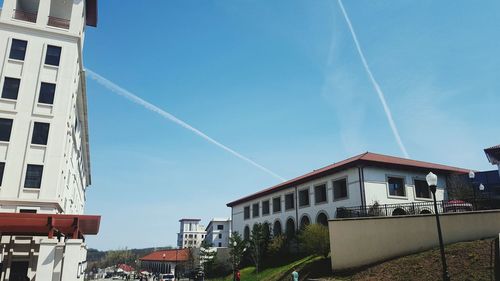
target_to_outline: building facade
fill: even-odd
[[[199,248],[204,239],[205,239],[206,233],[204,226],[200,224],[201,219],[190,219],[184,218],[179,220],[180,224],[180,230],[178,234],[177,240],[177,244],[178,248]]]
[[[189,249],[172,249],[168,250],[162,250],[153,252],[139,259],[141,268],[142,269],[152,273],[166,274],[170,273],[175,275],[176,277],[180,275],[178,274],[188,270],[187,269],[191,267],[188,263],[190,259],[191,254]]]
[[[224,248],[229,247],[229,240],[231,233],[231,220],[222,218],[213,218],[209,223],[205,230],[206,230],[206,234],[205,241],[214,247],[219,248]]]
[[[485,149],[484,150],[489,162],[493,165],[497,165],[499,174],[500,176],[500,145],[498,145]]]
[[[74,280],[77,276],[75,269],[61,268],[64,255],[65,266],[74,266],[82,273],[86,254],[82,239],[86,228],[79,225],[84,221],[98,219],[80,216],[84,211],[86,188],[91,184],[88,123],[87,119],[86,82],[82,59],[85,26],[97,26],[97,0],[4,0],[0,18],[0,213],[30,213],[31,227],[39,219],[47,219],[48,230],[46,236],[27,236],[5,235],[1,236],[2,258],[2,271],[0,280],[15,280],[26,276],[40,280]],[[74,219],[74,233],[63,233],[64,229],[57,221],[67,219]],[[41,259],[45,254],[54,264],[42,264]],[[60,239],[54,240],[53,235],[64,237],[65,243]],[[8,229],[2,233],[21,233]],[[98,229],[99,221],[93,221],[94,226]],[[43,234],[37,230],[30,233]]]
[[[400,158],[367,152],[330,165],[227,204],[231,208],[232,218],[232,229],[248,239],[252,226],[257,223],[268,223],[274,235],[283,233],[292,234],[305,225],[312,223],[318,223],[326,225],[328,220],[338,217],[337,210],[342,207],[364,206],[376,204],[393,204],[432,201],[432,197],[424,177],[431,171],[438,175],[438,188],[436,192],[436,199],[441,200],[446,199],[446,192],[447,176],[451,174],[465,174],[469,170],[442,165]]]

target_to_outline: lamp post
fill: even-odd
[[[165,261],[166,255],[164,252],[162,256],[163,258],[163,263],[161,268],[159,269],[163,271],[163,267],[165,266]]]
[[[235,240],[232,245],[233,247],[233,281],[236,281],[236,251],[237,243]]]
[[[434,208],[437,226],[439,241],[442,264],[443,270],[442,268],[443,274],[443,281],[449,281],[450,279],[447,267],[443,241],[438,210],[437,205],[436,196],[437,180],[437,176],[431,172],[426,176],[427,185],[428,183],[429,187],[429,188],[433,195],[434,201]]]

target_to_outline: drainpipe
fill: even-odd
[[[364,180],[364,173],[363,166],[358,166],[358,175],[360,188],[360,192],[361,206],[364,207],[366,206],[365,187]]]
[[[295,202],[296,218],[296,230],[297,232],[299,228],[298,225],[299,227],[298,216],[298,190],[296,185],[295,190]]]

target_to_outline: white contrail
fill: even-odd
[[[381,102],[393,133],[400,148],[405,157],[409,159],[409,155],[402,141],[398,130],[393,119],[390,108],[388,106],[386,101],[385,96],[376,80],[375,79],[367,62],[361,48],[354,30],[350,20],[346,12],[342,3],[342,0],[338,0],[339,5],[349,28],[354,41],[358,52],[365,69],[376,91]]]
[[[215,140],[199,130],[195,128],[171,114],[137,96],[125,89],[119,86],[98,74],[87,68],[86,67],[86,72],[89,76],[91,78],[103,86],[115,93],[133,102],[142,106],[147,109],[160,115],[166,119],[175,123],[203,138],[209,142],[230,153],[240,159],[252,165],[265,172],[282,181],[285,181],[285,179],[272,171],[226,146]]]

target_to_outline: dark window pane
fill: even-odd
[[[405,196],[405,189],[404,180],[401,178],[389,177],[388,180],[389,190],[389,194],[393,196]]]
[[[58,66],[59,66],[60,61],[61,47],[54,46],[48,45],[47,50],[45,61],[45,64],[49,65]]]
[[[325,202],[327,201],[327,197],[326,184],[321,184],[323,185],[315,186],[314,189],[315,199],[315,203],[320,203]]]
[[[41,165],[28,165],[27,168],[24,187],[29,188],[40,188],[43,170],[43,166]]]
[[[37,213],[37,210],[35,209],[20,209],[19,212],[22,213]]]
[[[278,198],[273,198],[273,211],[274,213],[282,211],[281,210],[281,197],[276,197]]]
[[[415,187],[415,191],[417,199],[418,198],[431,198],[431,195],[428,184],[427,183],[425,180],[416,180],[414,181]]]
[[[299,191],[299,206],[308,206],[309,204],[309,190],[307,189],[305,190],[303,190]]]
[[[245,208],[244,206],[244,219],[249,219],[250,217],[250,206],[246,206]]]
[[[30,143],[35,144],[46,145],[47,143],[49,131],[50,124],[48,123],[35,122],[34,125],[33,133],[32,138],[32,142]]]
[[[224,226],[222,225],[217,225],[217,229],[219,230],[223,230],[224,228]]]
[[[49,104],[53,104],[55,91],[55,84],[42,82],[40,88],[40,92],[38,102],[40,103]]]
[[[0,141],[4,141],[6,142],[10,141],[10,137],[12,128],[12,124],[13,120],[12,119],[8,119],[0,118]]]
[[[286,210],[291,209],[295,208],[294,207],[294,194],[289,194],[285,195],[285,208]]]
[[[263,201],[262,204],[262,214],[265,215],[269,214],[270,212],[270,203],[267,199],[267,201]]]
[[[342,179],[340,180],[334,181],[333,184],[334,200],[335,200],[348,197],[347,190],[347,181],[346,179]]]
[[[4,83],[2,93],[2,98],[16,100],[18,96],[19,89],[20,83],[20,79],[19,79],[7,77],[4,79]]]
[[[252,217],[258,217],[260,212],[259,207],[259,203],[256,203],[252,205]]]
[[[24,60],[25,58],[26,49],[27,45],[27,41],[15,39],[12,40],[11,48],[9,56],[9,58],[19,60]]]
[[[0,187],[2,184],[4,172],[5,164],[4,162],[0,162]]]

